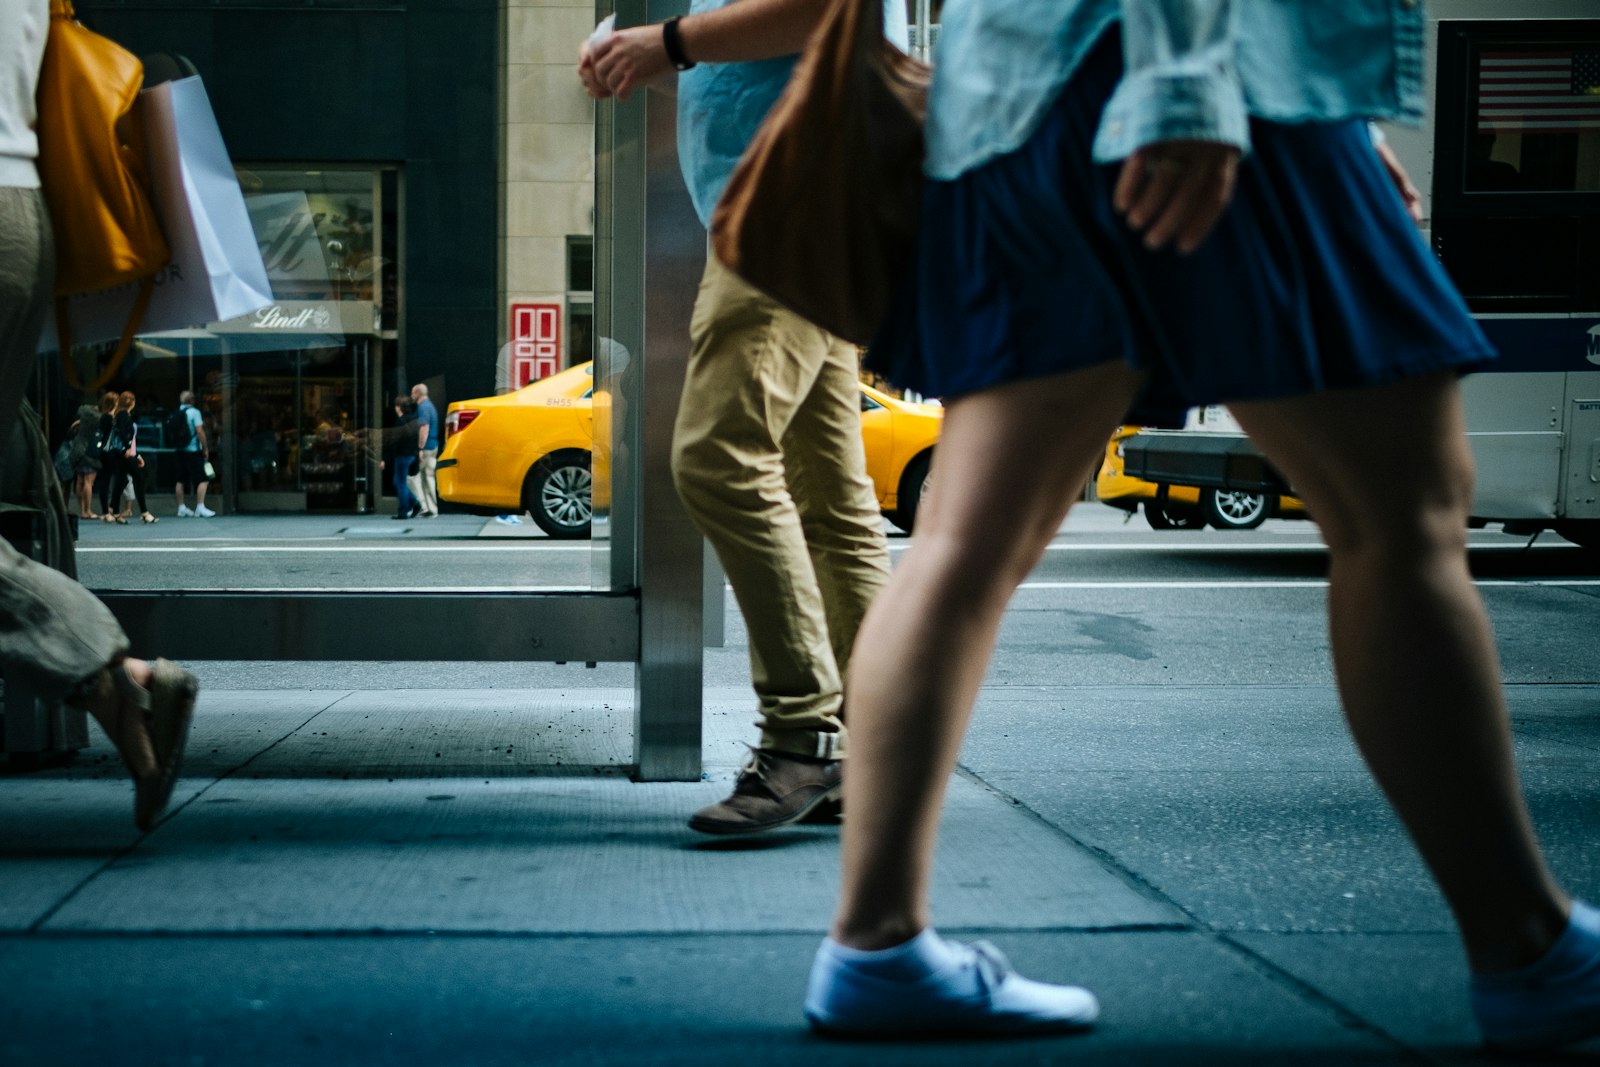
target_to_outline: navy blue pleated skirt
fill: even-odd
[[[1092,163],[1091,144],[1105,103],[1122,72],[1120,37],[1113,29],[1098,43],[1025,145],[953,180],[924,182],[923,219],[915,263],[866,362],[897,386],[948,399],[1008,382],[1068,372],[1117,359],[1149,373],[1148,385],[1128,419],[1147,425],[1180,425],[1187,407],[1372,385],[1444,370],[1467,371],[1493,358],[1493,350],[1411,220],[1360,121],[1288,125],[1252,120],[1252,153],[1241,163],[1234,200],[1202,247],[1190,255],[1147,251],[1110,204],[1119,168]]]

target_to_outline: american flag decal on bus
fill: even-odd
[[[1573,133],[1600,129],[1600,52],[1528,52],[1488,51],[1481,53],[1478,66],[1479,84],[1478,133]]]

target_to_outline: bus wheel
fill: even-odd
[[[1200,500],[1201,512],[1209,524],[1220,530],[1248,530],[1261,526],[1271,511],[1271,502],[1265,495],[1229,490],[1206,489],[1202,491]]]
[[[1600,551],[1600,520],[1572,520],[1556,524],[1556,532],[1568,540],[1587,549]]]
[[[1197,509],[1148,501],[1144,505],[1144,514],[1149,525],[1155,530],[1183,530],[1204,528],[1205,520]]]

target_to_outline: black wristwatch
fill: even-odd
[[[696,66],[695,61],[691,60],[685,53],[678,24],[682,16],[674,16],[662,22],[663,45],[669,60],[678,71],[687,71]]]

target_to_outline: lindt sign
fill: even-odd
[[[332,316],[326,308],[306,307],[287,311],[280,305],[273,305],[254,312],[250,322],[253,329],[301,331],[309,329],[327,329],[332,323]]]

